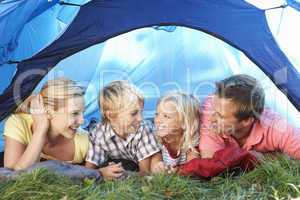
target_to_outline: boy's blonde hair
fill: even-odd
[[[59,79],[48,80],[42,88],[39,94],[42,96],[45,107],[46,108],[51,108],[56,111],[60,108],[65,106],[67,100],[71,98],[78,97],[82,97],[84,94],[84,88],[76,84],[76,82],[69,79],[63,78],[57,78]],[[22,112],[26,113],[30,113],[30,104],[31,98],[35,95],[31,95],[22,103],[21,103],[15,111],[15,113],[19,113]]]
[[[131,84],[127,81],[123,80],[118,80],[120,81],[114,81],[110,83],[110,84],[106,86],[100,91],[99,105],[101,112],[102,116],[102,120],[103,122],[107,122],[110,120],[106,117],[108,112],[111,114],[116,114],[128,109],[128,107],[134,103],[133,101],[138,101],[138,103],[144,103],[144,98],[140,91],[133,85]]]
[[[189,95],[185,93],[175,91],[167,94],[160,98],[157,104],[158,107],[160,103],[169,101],[173,102],[177,109],[181,123],[184,128],[183,140],[182,144],[181,149],[185,152],[189,150],[194,150],[194,143],[193,139],[195,138],[195,134],[199,134],[198,129],[199,131],[200,121],[200,104],[198,100],[193,95]]]

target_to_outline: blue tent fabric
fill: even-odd
[[[299,11],[300,11],[300,2],[295,0],[287,0],[287,5],[288,5]]]
[[[58,0],[47,1],[43,0],[28,1],[26,0],[11,0],[7,1],[2,1],[0,4],[0,33],[1,37],[0,44],[0,65],[6,63],[11,59],[10,55],[14,50],[17,46],[17,39],[24,25],[37,16],[49,8],[56,4]]]
[[[257,8],[241,0],[226,0],[180,1],[164,0],[143,1],[133,0],[98,1],[94,0],[81,7],[80,11],[72,23],[60,38],[59,38],[49,46],[31,58],[23,61],[17,67],[17,72],[10,85],[3,93],[0,97],[0,118],[1,120],[14,110],[19,102],[28,96],[43,77],[61,60],[77,52],[115,36],[138,28],[159,25],[176,25],[188,27],[200,30],[210,34],[225,41],[243,52],[272,79],[279,89],[286,93],[291,102],[300,110],[300,93],[297,87],[300,83],[300,75],[292,65],[276,43],[268,27],[264,11]],[[20,82],[19,78],[28,70],[33,70],[33,74]],[[14,93],[14,86],[20,86],[20,95],[15,97]]]

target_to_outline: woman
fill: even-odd
[[[4,166],[16,170],[24,169],[29,167],[41,159],[67,161],[71,163],[80,163],[84,161],[88,147],[88,139],[87,135],[78,132],[78,128],[84,121],[83,117],[84,105],[84,100],[83,98],[84,90],[73,81],[61,78],[48,81],[44,86],[39,94],[30,97],[6,120],[4,131],[5,141]]]

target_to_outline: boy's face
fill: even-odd
[[[137,101],[135,102],[137,103],[132,104],[126,108],[123,108],[122,111],[117,114],[113,117],[110,118],[110,122],[112,125],[116,133],[120,136],[126,139],[128,135],[136,132],[140,126],[140,124],[143,118],[142,114],[143,110],[143,102]]]

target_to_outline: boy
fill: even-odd
[[[100,107],[102,114],[102,123],[98,124],[90,133],[90,145],[86,160],[86,167],[91,168],[95,168],[100,167],[100,171],[106,180],[111,180],[121,176],[124,170],[120,163],[109,162],[116,160],[130,161],[137,165],[140,172],[150,172],[150,167],[151,157],[160,151],[160,150],[151,128],[146,122],[142,121],[142,114],[144,103],[144,98],[136,88],[125,81],[114,81],[100,91]]]

